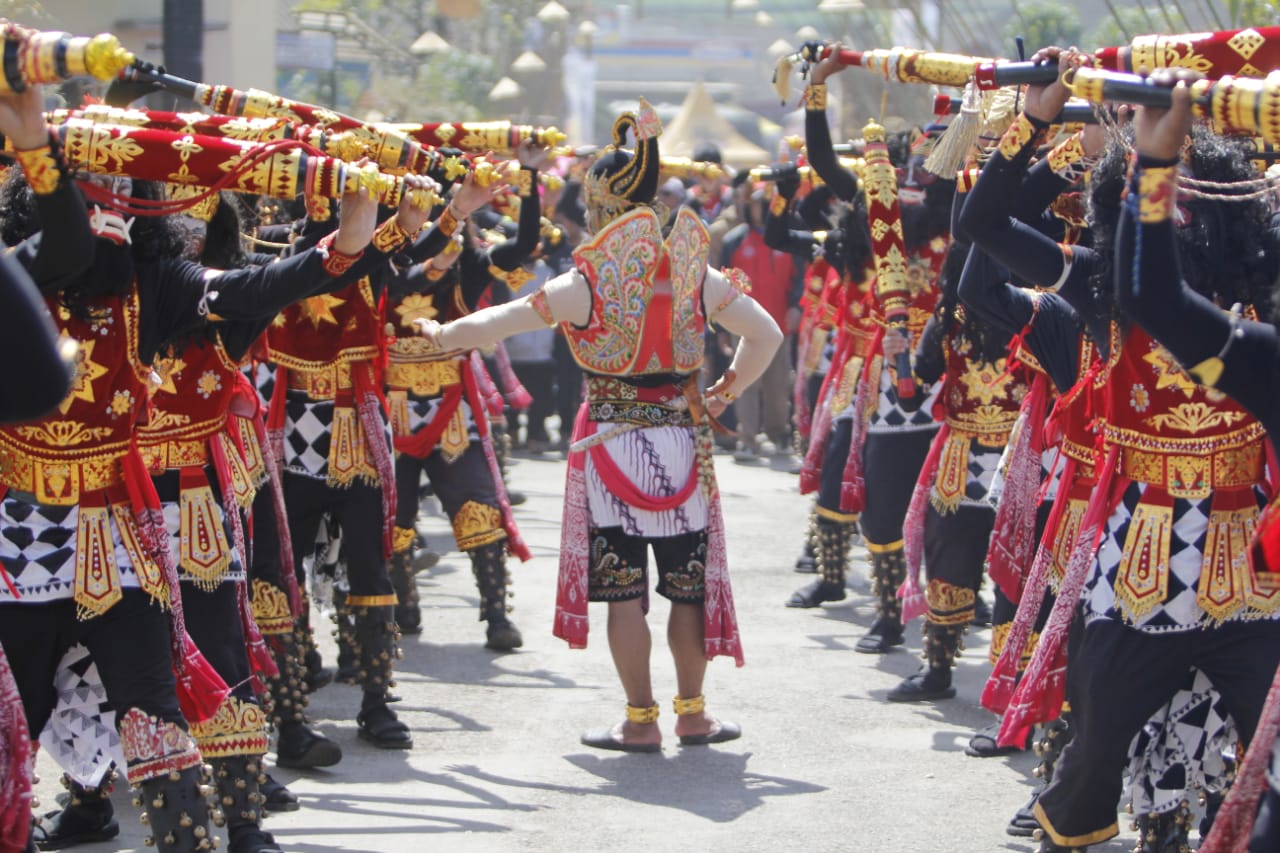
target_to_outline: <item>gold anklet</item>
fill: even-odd
[[[675,713],[679,716],[684,716],[700,714],[705,710],[705,698],[702,694],[698,696],[686,699],[678,696],[673,697],[673,705]]]
[[[658,720],[660,711],[658,703],[655,703],[649,706],[633,706],[629,704],[626,707],[626,715],[629,722],[640,724],[649,724],[654,723]]]

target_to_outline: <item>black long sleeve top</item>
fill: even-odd
[[[965,202],[959,218],[961,231],[1018,279],[1053,288],[1051,292],[1034,295],[1009,283],[976,277],[962,280],[961,300],[985,320],[1015,334],[1036,317],[1026,344],[1061,391],[1070,386],[1078,369],[1078,331],[1081,320],[1104,354],[1109,346],[1108,312],[1096,303],[1088,283],[1103,260],[1093,249],[1083,246],[1065,247],[1030,223],[1034,205],[1023,198],[1050,192],[1052,181],[1033,184],[1030,193],[1024,183],[1028,163],[1036,148],[1036,136],[1010,159],[997,150],[993,153]]]
[[[1121,311],[1166,348],[1187,370],[1221,354],[1222,371],[1214,386],[1248,409],[1265,426],[1274,447],[1280,436],[1280,336],[1273,325],[1234,317],[1189,286],[1181,276],[1175,225],[1172,219],[1151,223],[1140,223],[1132,206],[1126,203],[1121,213],[1116,240],[1116,270],[1125,272],[1117,276],[1116,292]],[[1140,242],[1141,249],[1136,284],[1127,272],[1134,269],[1135,251]],[[1137,168],[1169,165],[1141,158]],[[1129,197],[1136,202],[1138,195],[1135,174]]]
[[[36,196],[37,215],[43,225],[49,226],[47,240],[40,234],[0,255],[0,315],[5,321],[4,333],[0,335],[0,363],[8,367],[0,373],[0,420],[7,422],[34,419],[53,409],[67,395],[72,377],[71,366],[63,360],[58,347],[58,335],[41,297],[41,286],[54,289],[84,273],[94,262],[94,242],[82,196],[71,182],[64,182],[54,192]]]
[[[859,186],[857,176],[840,164],[833,146],[825,110],[813,110],[805,109],[806,154],[810,165],[838,198],[844,201],[852,201],[856,196]]]

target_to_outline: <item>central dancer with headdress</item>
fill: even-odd
[[[665,234],[666,211],[655,210],[661,123],[643,98],[638,113],[623,113],[614,124],[612,140],[583,182],[588,226],[593,235],[574,252],[575,269],[554,279],[529,297],[474,313],[443,326],[429,319],[417,322],[421,333],[444,352],[478,348],[519,332],[560,325],[575,359],[587,372],[587,401],[578,414],[569,460],[554,633],[578,649],[587,645],[587,601],[609,602],[608,641],[628,703],[625,723],[584,735],[582,743],[599,748],[647,753],[661,749],[661,738],[649,670],[647,551],[652,545],[659,574],[657,592],[672,601],[667,635],[677,671],[676,733],[683,745],[723,742],[740,736],[739,726],[707,716],[701,689],[708,659],[720,654],[743,661],[727,572],[723,522],[711,458],[713,421],[767,366],[782,337],[776,323],[745,292],[745,277],[708,268],[709,235],[695,214],[682,208]],[[703,334],[710,321],[742,337],[732,364],[704,397],[697,385],[703,359]],[[637,138],[634,152],[623,149],[629,130]]]

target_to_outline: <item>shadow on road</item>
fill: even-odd
[[[490,784],[555,791],[560,794],[605,795],[633,802],[679,809],[717,823],[730,822],[763,804],[765,798],[824,792],[825,787],[804,781],[755,773],[746,769],[752,753],[739,754],[703,749],[683,749],[671,755],[638,756],[634,755],[601,756],[592,754],[565,755],[565,760],[602,781],[596,786],[566,786],[520,780],[488,773],[474,766],[457,766],[449,768],[452,772],[472,777]]]

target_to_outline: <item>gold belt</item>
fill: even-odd
[[[1250,486],[1260,481],[1264,470],[1264,447],[1261,441],[1253,441],[1238,447],[1230,447],[1203,455],[1193,455],[1185,453],[1157,453],[1134,448],[1122,447],[1119,461],[1120,471],[1127,478],[1162,488],[1174,497],[1193,498],[1207,497],[1214,489]]]
[[[80,503],[81,494],[101,490],[123,482],[123,470],[120,460],[125,448],[120,448],[120,452],[100,452],[89,457],[72,460],[51,460],[34,457],[16,448],[0,445],[0,481],[11,490],[30,493],[37,503],[49,505],[69,506]]]
[[[462,382],[461,361],[455,359],[445,360],[403,362],[393,361],[388,364],[386,382],[388,388],[394,390],[405,390],[420,396],[430,396],[437,395],[444,389]]]
[[[208,444],[209,436],[193,439],[171,439],[162,441],[152,445],[140,445],[140,452],[149,471],[158,471],[189,467],[202,467],[208,465],[210,456]]]
[[[313,400],[333,400],[338,390],[350,389],[352,385],[349,363],[336,363],[314,370],[288,369],[288,390],[301,391]]]

